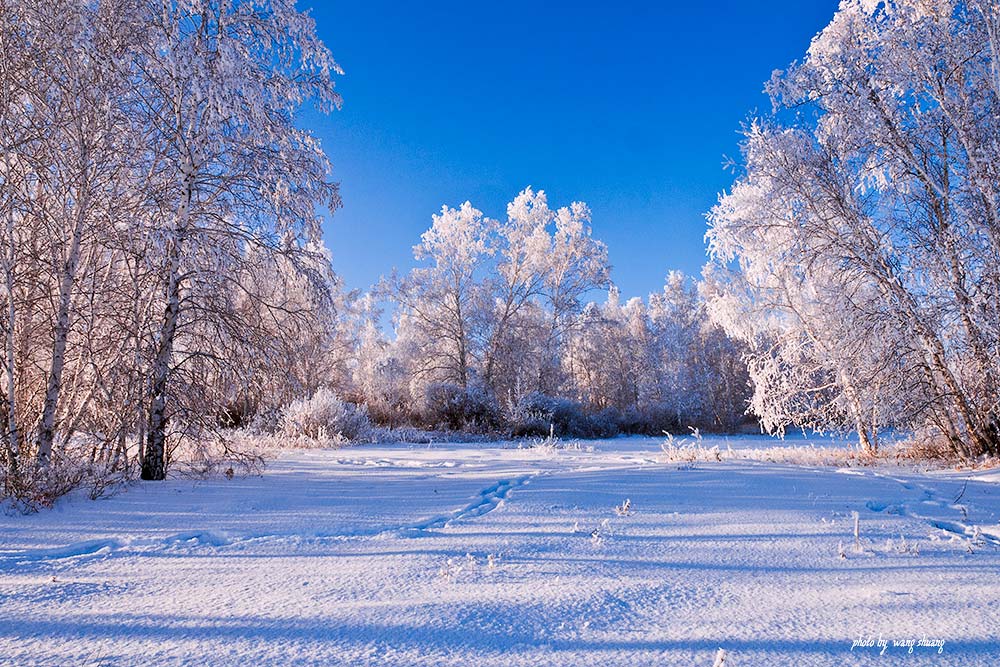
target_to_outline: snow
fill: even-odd
[[[0,665],[654,665],[713,665],[719,647],[727,650],[726,665],[987,665],[1000,639],[1000,476],[995,472],[922,471],[899,466],[841,469],[755,461],[754,450],[777,444],[768,438],[705,438],[705,446],[748,453],[746,460],[666,462],[657,439],[624,438],[563,447],[520,448],[516,443],[397,445],[285,452],[258,477],[147,482],[106,500],[70,497],[39,514],[0,516]],[[854,545],[854,512],[860,517],[861,550]],[[915,645],[921,639],[945,641],[942,648]],[[632,507],[626,517],[614,512],[628,498]],[[891,640],[914,640],[913,653]]]

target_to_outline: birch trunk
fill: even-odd
[[[7,233],[8,243],[5,260],[4,273],[7,301],[6,323],[7,329],[5,340],[6,372],[6,413],[7,430],[5,437],[8,452],[10,473],[16,478],[18,471],[18,466],[20,438],[16,410],[15,342],[16,308],[14,290],[14,264],[16,257],[16,246],[13,213],[9,212],[8,217]]]
[[[189,164],[185,166],[182,197],[177,216],[177,223],[173,233],[167,244],[166,306],[163,321],[160,328],[156,354],[152,368],[150,409],[148,414],[146,442],[141,469],[141,478],[145,480],[161,480],[165,478],[167,462],[166,451],[167,402],[166,398],[180,307],[180,253],[188,225],[193,194],[194,170]]]
[[[62,377],[65,364],[65,356],[70,328],[70,314],[73,290],[79,263],[81,243],[85,226],[86,196],[78,209],[72,233],[68,254],[61,273],[51,364],[37,439],[37,466],[42,467],[48,466],[51,456],[55,432],[55,422],[62,386]]]

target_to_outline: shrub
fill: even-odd
[[[621,415],[619,425],[622,432],[633,434],[654,435],[661,435],[666,432],[680,431],[691,425],[701,425],[701,421],[682,418],[674,405],[661,402],[630,408]]]
[[[36,512],[40,509],[52,507],[56,500],[81,485],[87,480],[90,473],[86,464],[54,451],[51,462],[44,470],[30,465],[15,475],[4,467],[0,468],[0,500],[4,501],[0,507],[9,508],[22,513]]]
[[[269,407],[258,410],[249,423],[245,430],[252,435],[261,435],[272,436],[280,433],[283,426],[283,409],[276,407]]]
[[[621,413],[617,410],[613,408],[606,408],[606,409],[589,416],[589,428],[592,435],[588,437],[601,438],[611,438],[621,434]]]
[[[471,430],[481,432],[495,431],[503,426],[503,419],[495,400],[486,391],[473,387],[466,388],[450,383],[437,383],[429,386],[425,396],[425,420],[433,425],[440,425],[452,430]]]
[[[92,438],[79,436],[52,452],[51,459],[47,466],[39,467],[34,464],[35,451],[25,454],[25,462],[14,471],[7,460],[0,467],[0,511],[12,511],[28,513],[51,507],[61,497],[81,487],[90,487],[90,498],[96,498],[114,490],[127,483],[134,471],[129,469],[124,457],[111,462],[91,458],[98,443]]]
[[[331,389],[319,388],[311,398],[295,400],[282,410],[280,422],[282,434],[292,437],[302,437],[321,442],[341,439],[350,441],[369,440],[372,433],[372,426],[365,407],[341,401]]]
[[[587,415],[580,404],[566,399],[555,398],[536,391],[523,397],[515,408],[512,423],[512,434],[517,437],[527,437],[548,436],[551,431],[554,435],[563,437],[598,438],[613,437],[619,433],[618,421],[619,417],[617,411],[610,409],[594,414]]]
[[[514,435],[520,437],[527,437],[548,436],[551,430],[554,435],[561,436],[566,435],[567,425],[572,421],[582,415],[578,407],[569,401],[552,397],[538,392],[533,392],[522,397],[515,407],[512,422],[512,430]]]

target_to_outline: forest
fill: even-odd
[[[471,437],[609,437],[615,434],[810,430],[853,434],[861,451],[875,455],[885,433],[906,433],[924,455],[968,460],[1000,454],[1000,38],[1000,15],[991,3],[847,2],[799,62],[776,72],[766,87],[775,109],[746,121],[735,181],[707,214],[708,263],[698,278],[666,270],[662,291],[628,299],[614,286],[606,245],[592,235],[590,209],[580,201],[549,203],[545,191],[525,186],[502,211],[480,211],[471,202],[446,202],[413,244],[416,269],[392,273],[367,290],[347,290],[336,273],[337,249],[324,246],[321,224],[341,201],[329,153],[297,120],[306,106],[337,116],[339,67],[308,15],[289,0],[245,2],[115,0],[92,2],[14,0],[0,4],[0,304],[2,312],[0,485],[4,496],[46,502],[81,484],[100,489],[133,479],[162,480],[176,460],[217,468],[252,462],[254,438],[335,444],[403,440],[450,433]]]

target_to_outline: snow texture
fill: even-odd
[[[657,439],[625,438],[563,448],[456,444],[370,446],[351,450],[302,450],[285,453],[259,477],[142,483],[113,498],[93,502],[76,495],[39,514],[0,516],[0,665],[456,665],[713,665],[723,649],[725,665],[988,665],[1000,638],[1000,498],[997,472],[919,471],[904,467],[858,468],[808,467],[739,459],[718,463],[665,461]],[[769,438],[706,438],[704,445],[736,450],[775,446]],[[936,646],[894,647],[891,640],[944,640],[941,653]],[[854,542],[854,512],[859,516],[860,544]],[[851,646],[870,637],[875,646]],[[629,512],[615,513],[628,498]]]

